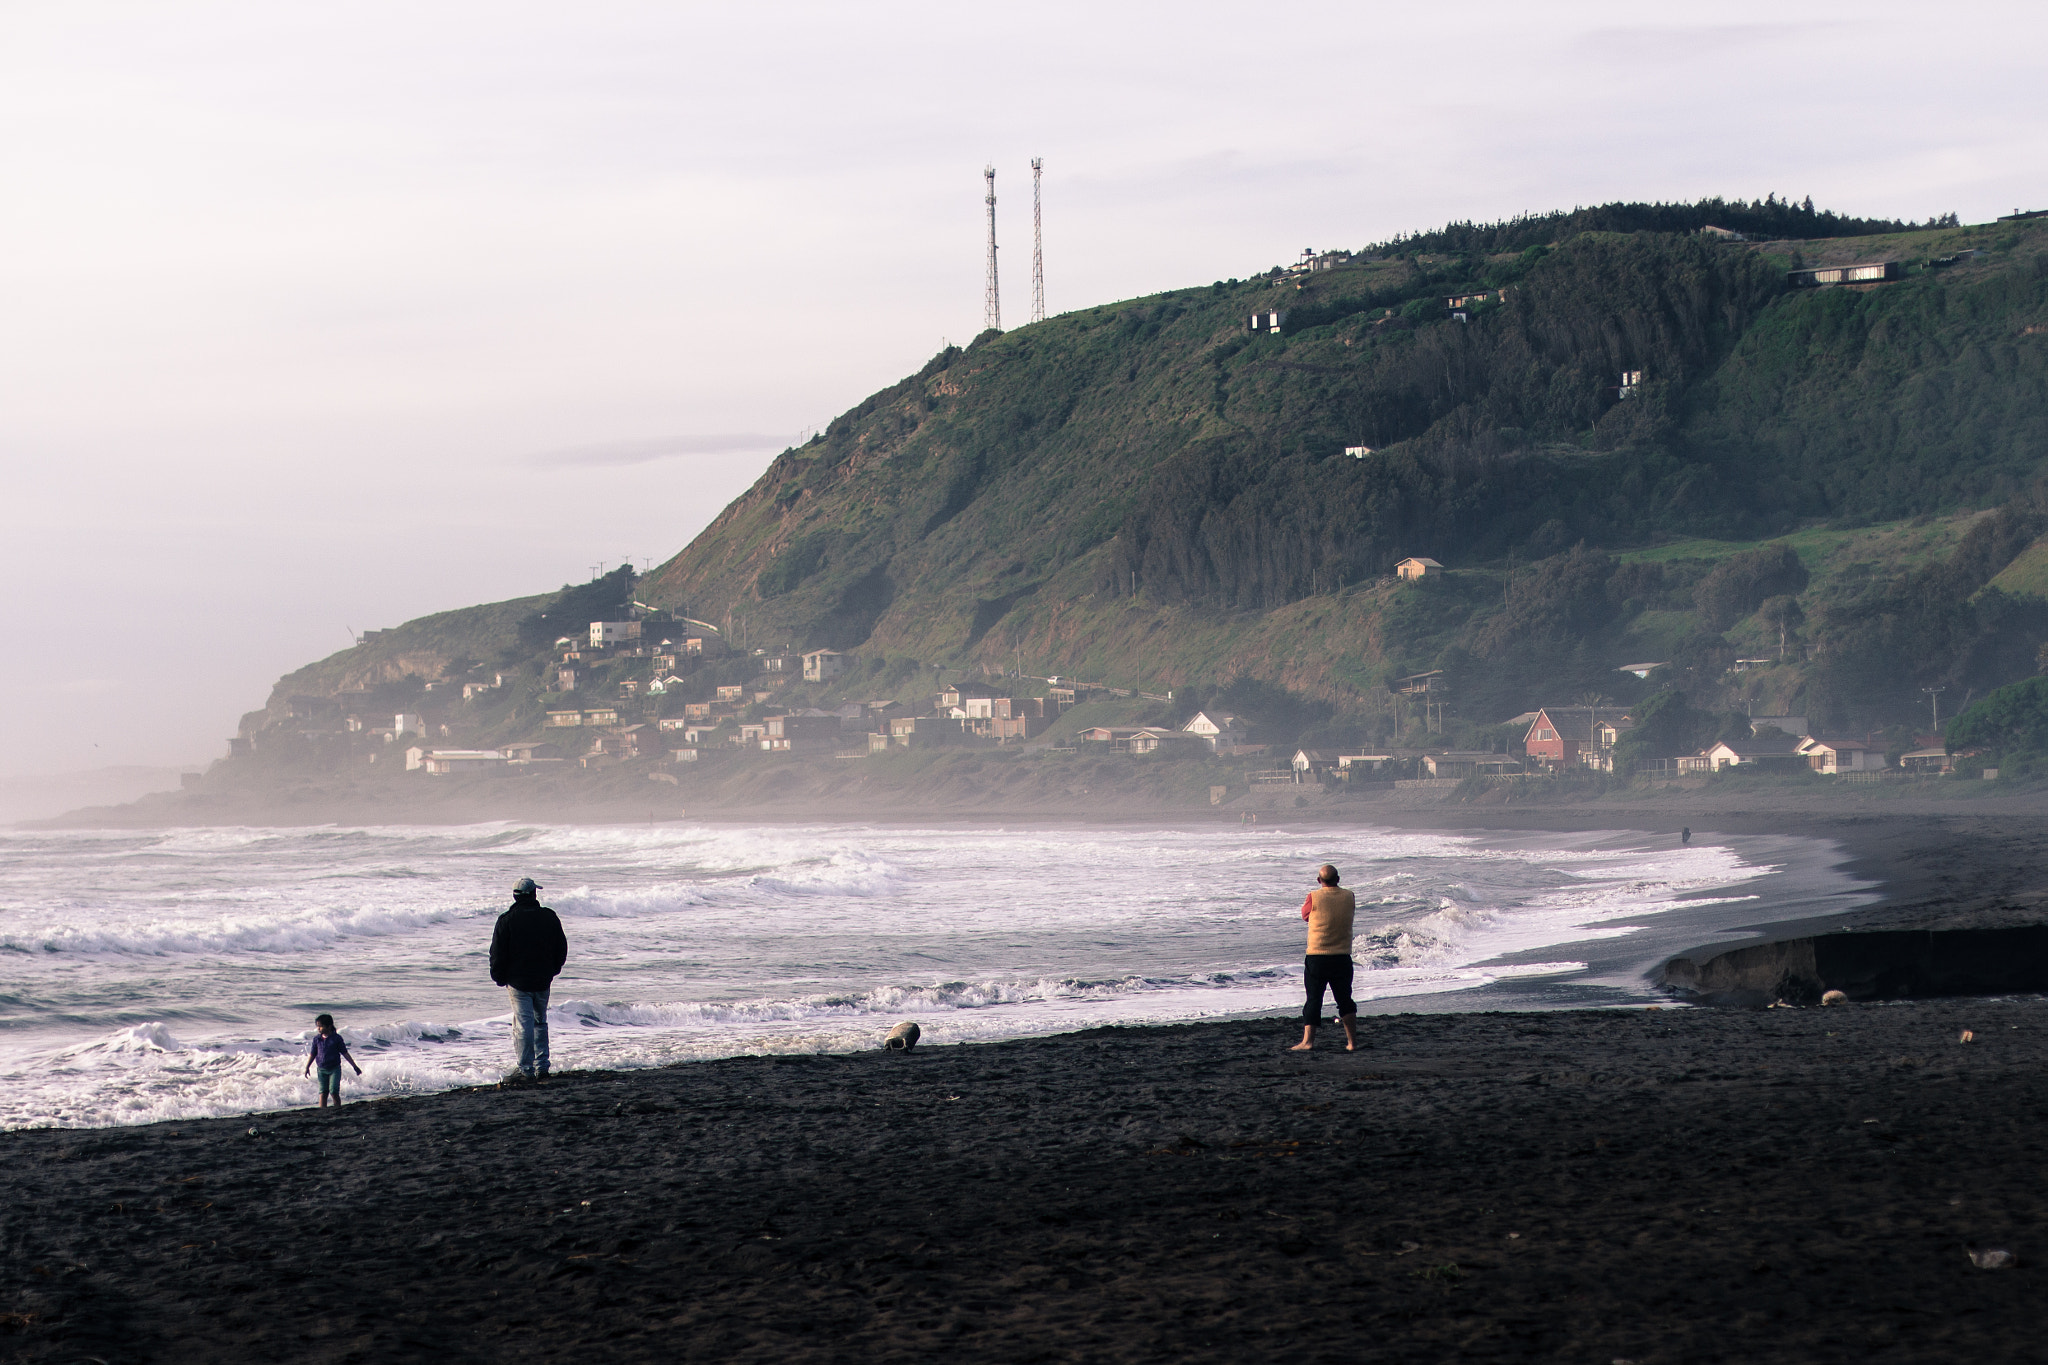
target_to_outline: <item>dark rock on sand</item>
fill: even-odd
[[[1361,1051],[1285,1055],[1291,1021],[1228,1022],[882,1054],[742,1058],[655,1071],[560,1075],[545,1087],[473,1091],[233,1120],[0,1135],[0,1359],[25,1362],[948,1361],[2007,1361],[2037,1356],[2044,1116],[2048,1118],[2048,1002],[2025,999],[1746,1012],[1687,1010],[1365,1017]],[[1968,1252],[1989,1247],[2014,1253],[2008,1268],[1986,1274]]]
[[[1818,1003],[1824,994],[1837,990],[1851,1000],[1894,1000],[1927,997],[1983,996],[2048,991],[2048,925],[2001,929],[1847,932],[1788,939],[1733,949],[1711,956],[1672,959],[1662,971],[1664,985],[1709,1004],[1760,1007],[1781,1000],[1796,1004]]]

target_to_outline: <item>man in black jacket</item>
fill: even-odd
[[[556,913],[536,900],[539,886],[530,878],[521,878],[515,885],[513,903],[497,920],[488,958],[493,982],[507,988],[513,1005],[515,1054],[518,1072],[531,1079],[545,1079],[549,1070],[547,1007],[552,981],[567,959],[566,938]]]

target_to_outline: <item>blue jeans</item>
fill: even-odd
[[[549,1069],[548,1025],[546,1015],[550,990],[525,991],[507,987],[513,1008],[513,1039],[517,1069],[527,1076],[546,1075]]]

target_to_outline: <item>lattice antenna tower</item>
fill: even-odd
[[[997,255],[995,173],[993,165],[985,166],[987,225],[987,253],[984,321],[984,330],[1001,330]]]
[[[1040,183],[1042,170],[1042,158],[1033,157],[1030,162],[1033,178],[1033,246],[1031,322],[1042,322],[1045,316]]]

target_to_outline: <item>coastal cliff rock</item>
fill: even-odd
[[[2048,924],[1996,929],[1851,932],[1813,936],[1737,948],[1710,957],[1672,959],[1661,972],[1663,985],[1708,1004],[1759,1007],[1781,1000],[1797,1004],[1816,1004],[1825,991],[1840,990],[1852,1000],[1886,1000],[1921,997],[1991,995],[2048,990]]]

